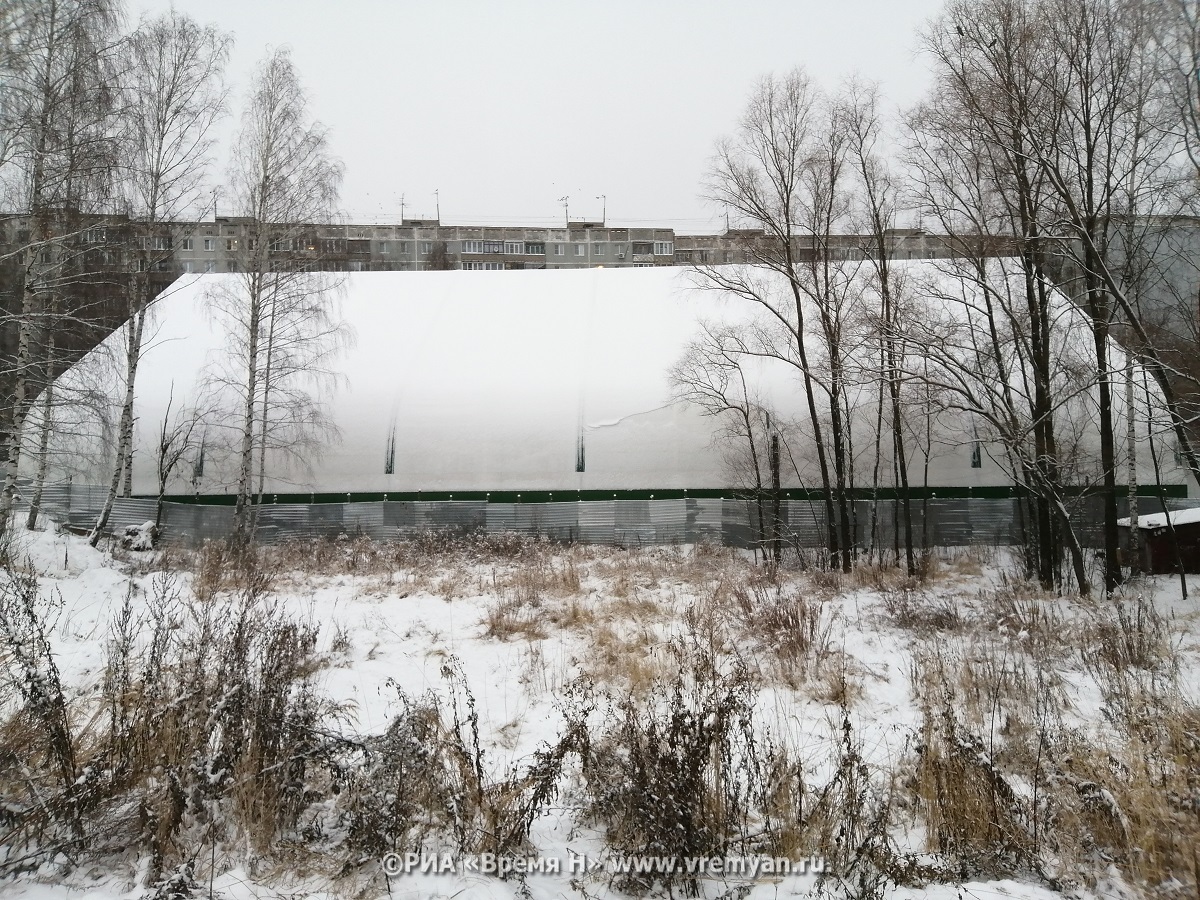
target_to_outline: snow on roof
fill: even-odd
[[[1175,510],[1169,513],[1171,524],[1175,526],[1200,523],[1200,507],[1187,509]],[[1158,512],[1138,517],[1138,528],[1144,530],[1163,528],[1168,527],[1167,513]],[[1126,517],[1116,520],[1119,527],[1130,527],[1130,518]]]
[[[390,272],[345,274],[335,316],[347,326],[354,345],[320,362],[329,377],[321,406],[340,434],[290,453],[286,441],[274,437],[265,472],[264,492],[546,491],[725,488],[744,477],[736,446],[720,436],[729,417],[704,416],[696,406],[678,402],[670,370],[703,328],[758,331],[780,326],[754,304],[717,289],[684,267],[485,272]],[[204,466],[180,466],[168,492],[224,493],[236,482],[237,427],[241,419],[245,334],[213,311],[212,295],[240,296],[243,275],[211,275],[183,277],[154,303],[136,383],[134,490],[149,495],[157,490],[155,455],[164,419],[214,394],[220,409],[203,423]],[[81,397],[101,396],[109,422],[62,430],[67,446],[59,454],[83,477],[102,484],[111,476],[107,453],[123,393],[124,333],[119,330],[64,377],[64,392],[74,378]],[[809,416],[797,368],[787,363],[752,354],[740,360],[750,398],[795,435],[794,483],[813,484],[819,477],[804,429]],[[939,325],[975,323],[982,312],[972,298],[979,289],[943,270],[948,260],[899,262]],[[948,415],[937,423],[936,477],[940,485],[992,484],[1004,474],[967,467],[964,425]],[[852,343],[850,370],[863,373],[848,388],[859,411],[849,426],[863,430],[857,448],[871,447],[873,359],[870,342]],[[723,275],[741,275],[790,305],[792,297],[781,278],[758,269],[721,268]],[[998,286],[1017,277],[996,260],[989,274]],[[825,357],[817,341],[807,349],[819,372]],[[1064,315],[1083,316],[1056,293]],[[1086,364],[1091,345],[1082,344],[1078,357]],[[869,266],[853,277],[869,280]],[[1066,327],[1059,344],[1072,343]]]
[[[677,267],[530,271],[355,273],[345,276],[337,313],[353,331],[354,344],[325,364],[340,377],[329,396],[328,410],[341,435],[303,470],[267,480],[267,491],[557,490],[722,487],[728,480],[720,449],[712,445],[718,422],[673,399],[669,370],[705,319],[726,324],[748,315],[747,307],[698,286],[693,272]],[[240,275],[207,275],[182,279],[154,305],[153,334],[138,369],[134,490],[154,492],[153,443],[168,404],[179,407],[201,392],[201,375],[217,366],[238,366],[221,360],[238,344],[225,320],[214,316],[205,296],[215,289],[243,290]],[[759,398],[794,420],[804,415],[794,367],[751,360],[746,365]],[[222,490],[233,470],[216,464],[210,451],[201,490]],[[109,337],[107,351],[119,360],[122,334]],[[237,423],[236,406],[224,420]]]

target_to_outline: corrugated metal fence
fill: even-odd
[[[477,530],[543,535],[553,539],[627,546],[713,541],[733,546],[751,547],[758,535],[756,506],[744,499],[690,499],[514,503],[491,503],[483,501],[393,501],[263,505],[258,508],[258,538],[266,543],[296,537],[364,536],[383,541],[430,530]],[[972,498],[913,500],[914,542],[931,546],[1017,543],[1020,533],[1017,500]],[[165,540],[189,544],[225,537],[232,531],[232,506],[165,502],[159,523]],[[104,489],[95,485],[46,485],[41,506],[45,516],[80,530],[93,526],[104,500]],[[780,503],[787,541],[792,546],[818,548],[824,545],[826,514],[822,502],[789,500]],[[894,543],[895,502],[854,501],[856,541],[861,546],[890,546]],[[120,534],[125,527],[155,520],[158,506],[154,500],[122,499],[116,502],[107,529]],[[1094,547],[1101,538],[1090,519],[1100,520],[1093,497],[1080,504],[1078,520],[1082,536]],[[1197,505],[1197,501],[1168,501],[1172,507]],[[1157,501],[1143,500],[1147,512],[1158,508]]]

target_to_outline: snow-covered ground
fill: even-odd
[[[1040,672],[1062,724],[1092,741],[1121,743],[1120,728],[1109,709],[1116,700],[1088,643],[1103,638],[1102,602],[1047,598],[1018,584],[1014,562],[1003,551],[944,553],[925,584],[913,584],[894,571],[869,567],[849,577],[789,569],[769,584],[747,555],[707,547],[617,549],[536,545],[517,555],[427,555],[417,563],[353,571],[354,541],[332,549],[336,563],[316,573],[301,563],[274,571],[270,592],[286,617],[319,627],[315,687],[344,712],[337,727],[352,736],[382,735],[409,698],[452,693],[446,668],[456,669],[476,702],[483,758],[493,778],[528,766],[531,755],[563,734],[563,697],[583,678],[609,699],[659,690],[681,671],[680,647],[749,669],[756,727],[800,763],[806,783],[819,787],[833,778],[848,739],[881,790],[904,795],[937,705],[927,679],[937,666],[970,670],[998,663],[990,730],[980,733],[989,759],[1005,760],[1005,748],[1027,727],[1023,677]],[[297,861],[287,855],[223,853],[215,869],[202,854],[195,865],[196,897],[273,898],[318,896],[542,898],[620,896],[611,874],[568,872],[571,858],[605,859],[603,832],[580,818],[579,772],[568,772],[557,799],[545,806],[529,830],[532,853],[561,867],[507,880],[474,871],[383,875],[378,862],[361,860],[351,867],[316,862],[320,852],[336,853],[331,844]],[[78,538],[50,530],[19,534],[17,556],[36,572],[52,613],[51,641],[75,717],[87,717],[103,680],[114,618],[128,596],[138,618],[155,589],[151,554],[98,552]],[[1082,897],[1137,891],[1101,855],[1088,875],[1018,872],[1014,877],[885,889],[886,897],[1043,898],[1063,887]],[[28,900],[58,900],[148,896],[133,862],[99,859],[68,871],[56,864],[0,885],[0,895]],[[1172,701],[1192,709],[1200,687],[1195,627],[1200,611],[1195,595],[1182,600],[1178,579],[1160,578],[1130,586],[1123,601],[1132,609],[1140,592],[1161,613],[1172,651]],[[761,899],[806,894],[818,884],[812,874],[742,878],[722,873],[700,879],[704,895]],[[912,798],[892,813],[890,836],[897,850],[934,861],[927,823]],[[964,706],[962,726],[988,725]],[[799,644],[778,630],[790,627],[812,638]],[[816,622],[788,619],[799,603]],[[960,684],[966,697],[987,678]]]

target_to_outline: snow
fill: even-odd
[[[487,635],[486,618],[502,595],[495,586],[506,575],[503,563],[480,563],[418,572],[398,570],[385,575],[283,574],[274,597],[294,617],[320,625],[324,664],[318,686],[331,700],[348,706],[346,729],[359,734],[380,734],[399,710],[398,689],[411,696],[445,692],[444,665],[455,658],[478,704],[481,734],[489,763],[499,773],[558,736],[561,721],[555,707],[563,685],[598,662],[591,630],[547,627],[543,637],[501,639]],[[864,687],[850,708],[854,732],[868,766],[891,765],[910,751],[922,722],[911,676],[912,635],[890,625],[882,611],[883,589],[846,584],[826,595],[821,608],[832,621],[831,648]],[[150,577],[73,536],[49,531],[18,533],[19,556],[40,572],[43,588],[62,599],[52,637],[62,675],[77,703],[85,703],[103,677],[108,624],[133,585],[134,604],[143,603]],[[686,609],[702,602],[708,588],[671,575],[620,575],[640,559],[634,552],[591,549],[579,557],[582,602],[619,611],[630,585],[618,589],[619,578],[627,576],[637,601],[662,611],[645,652],[647,661],[670,665],[660,642],[682,629]],[[813,785],[832,775],[828,755],[841,736],[840,708],[810,690],[768,683],[757,693],[757,711],[774,735],[800,749]],[[569,875],[533,874],[523,883],[468,873],[448,875],[405,875],[369,884],[360,897],[556,898],[585,896],[572,887]],[[345,885],[312,873],[236,865],[213,876],[214,896],[234,900],[340,896]],[[96,869],[61,880],[52,874],[0,885],[0,894],[19,900],[92,900],[145,897],[128,873]],[[889,891],[888,898],[1048,900],[1055,893],[1033,882],[998,880]],[[601,838],[574,821],[565,807],[553,807],[535,823],[532,839],[540,854],[565,859],[572,853],[597,853]],[[1008,569],[1009,561],[1001,554],[978,575],[950,573],[926,589],[931,597],[960,602],[965,610]],[[1096,726],[1103,701],[1095,684],[1079,671],[1072,686],[1073,720],[1081,729]],[[1200,619],[1197,599],[1180,600],[1176,580],[1147,578],[1140,587],[1174,610],[1182,627]],[[807,895],[814,882],[810,875],[763,879],[749,889],[748,900]],[[918,826],[896,832],[901,845],[921,849],[924,831]],[[995,640],[1021,642],[1031,638],[997,622]],[[728,880],[706,880],[704,897],[715,898],[731,889]],[[588,895],[608,899],[620,896],[602,882],[588,885]],[[670,559],[686,550],[644,550],[641,560]],[[1193,663],[1184,682],[1196,689],[1195,646],[1184,647]],[[1073,628],[1069,605],[1064,607],[1063,629]],[[623,625],[618,613],[607,625],[619,630]]]
[[[154,523],[149,521],[138,525],[130,525],[125,528],[122,537],[122,546],[130,550],[142,552],[153,550],[157,535],[157,528]]]
[[[468,491],[548,491],[725,488],[736,482],[715,439],[724,422],[674,399],[670,370],[703,327],[779,326],[754,304],[712,289],[695,273],[680,267],[541,271],[348,273],[341,284],[334,312],[352,340],[348,347],[323,360],[322,402],[338,434],[298,453],[273,453],[267,471],[266,493]],[[155,451],[165,416],[214,397],[220,412],[208,417],[204,474],[193,484],[190,464],[176,471],[169,493],[227,493],[237,469],[223,448],[238,422],[236,331],[213,310],[211,296],[239,289],[239,275],[215,274],[183,278],[155,302],[136,387],[134,494],[156,494]],[[786,488],[818,481],[797,368],[777,359],[743,359],[751,399],[772,410],[801,472],[784,474]],[[973,469],[970,448],[978,437],[972,424],[946,415],[935,422],[930,472],[933,486],[1007,486],[1009,477],[990,457]],[[55,454],[58,481],[73,467],[76,483],[107,484],[105,428],[97,422],[80,422]],[[124,396],[118,362],[125,337],[118,331],[62,378],[58,394],[110,392],[110,404]],[[960,323],[973,317],[968,289],[927,260],[896,262],[911,284],[923,284],[930,315]],[[850,372],[861,372],[848,387],[857,411],[848,425],[860,448],[872,445],[874,382],[871,343],[852,341]],[[1163,480],[1180,483],[1184,476],[1167,460]],[[1150,484],[1155,477],[1145,453],[1139,480]],[[766,290],[783,292],[779,278],[763,275]],[[580,441],[586,453],[585,472],[575,471]],[[818,368],[825,354],[814,343],[808,353]]]
[[[1161,512],[1138,516],[1138,528],[1142,530],[1149,530],[1167,527],[1169,521],[1174,526],[1189,524],[1194,524],[1200,522],[1200,507],[1170,511],[1166,513]],[[1130,517],[1125,517],[1117,520],[1117,525],[1123,527],[1130,527]]]

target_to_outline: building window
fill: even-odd
[[[420,245],[420,252],[427,255],[432,252],[433,246],[433,242],[429,241],[423,241]]]
[[[215,250],[215,240],[211,238],[205,238],[203,244],[204,242],[204,250],[211,252]]]
[[[480,254],[484,252],[484,242],[480,240],[465,240],[461,242],[461,253]]]
[[[193,273],[193,263],[190,261],[188,261],[183,264],[183,269],[184,273],[189,274]]]
[[[504,266],[502,262],[496,261],[465,261],[461,263],[461,269],[471,271],[490,271],[503,270]]]
[[[257,240],[253,238],[247,239],[247,249],[250,253],[256,251],[257,247]]]
[[[581,257],[585,256],[586,252],[586,245],[577,243],[573,245],[574,247],[574,255],[577,257]]]
[[[504,252],[504,243],[500,241],[484,241],[484,252],[498,254]]]
[[[409,252],[408,242],[402,241],[396,243],[397,249],[397,253],[401,255],[407,255]]]
[[[193,251],[193,238],[186,238],[182,240],[182,250],[187,251]]]
[[[541,242],[529,242],[525,244],[525,251],[526,255],[545,255],[545,244]]]
[[[554,255],[559,256],[563,256],[565,251],[564,245],[560,243],[554,245]]]
[[[104,243],[106,238],[105,228],[101,227],[94,227],[89,229],[85,232],[84,239],[85,243]]]
[[[379,243],[379,249],[380,255],[389,255],[390,251],[390,247],[388,242],[384,241]]]
[[[593,243],[592,247],[592,251],[594,256],[604,256],[605,252],[605,245],[601,243]]]
[[[506,241],[504,244],[504,253],[512,255],[523,255],[525,251],[524,248],[524,243],[519,241]]]
[[[204,272],[208,273],[212,273],[216,271],[216,265],[214,260],[208,260],[205,264]]]
[[[673,242],[657,241],[659,242],[654,242],[653,254],[657,256],[668,256],[674,254]]]
[[[227,251],[236,251],[238,247],[238,239],[226,239],[226,247]]]

